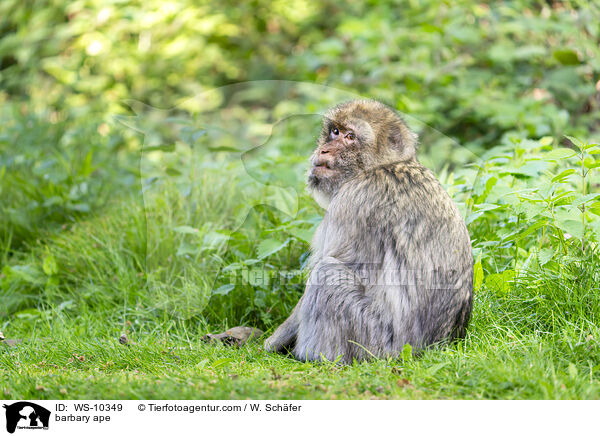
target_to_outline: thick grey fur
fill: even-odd
[[[393,110],[378,102],[363,100],[345,103],[332,109],[323,120],[323,131],[311,160],[313,167],[309,173],[308,184],[318,202],[326,208],[326,213],[313,239],[309,278],[304,294],[290,316],[264,343],[268,351],[290,351],[299,360],[340,360],[346,363],[377,357],[396,357],[407,343],[418,349],[464,335],[470,315],[472,303],[473,261],[469,236],[465,224],[456,207],[432,172],[420,164],[416,157],[416,138]],[[357,138],[334,137],[331,129],[336,126],[342,135],[352,131]]]

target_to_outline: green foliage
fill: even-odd
[[[507,131],[520,131],[531,137],[568,134],[585,135],[587,126],[598,121],[595,82],[600,71],[597,25],[600,10],[595,2],[551,3],[527,0],[486,4],[469,0],[448,3],[435,1],[388,1],[343,6],[331,1],[306,0],[292,4],[286,1],[212,2],[200,5],[190,0],[165,3],[158,0],[109,3],[100,0],[23,2],[7,0],[0,7],[0,87],[14,97],[29,97],[39,105],[47,105],[81,115],[87,111],[120,112],[120,101],[132,98],[160,108],[173,107],[204,90],[238,81],[276,79],[317,82],[350,89],[381,99],[452,136],[476,146],[485,146]]]
[[[504,145],[497,146],[487,151],[482,162],[470,168],[455,172],[455,184],[470,178],[476,181],[471,185],[456,186],[464,192],[456,194],[468,212],[466,218],[473,241],[474,253],[486,271],[496,273],[493,277],[488,276],[487,281],[499,280],[504,283],[508,280],[507,271],[524,268],[529,270],[542,268],[547,271],[559,272],[562,263],[585,259],[597,251],[597,245],[600,239],[600,222],[598,212],[598,193],[590,193],[598,183],[599,177],[595,169],[599,163],[596,152],[600,147],[571,138],[573,148],[555,147],[552,138],[545,137],[537,141],[507,137]]]

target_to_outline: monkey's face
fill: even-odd
[[[343,120],[326,119],[317,146],[310,159],[311,165],[308,176],[308,182],[309,188],[322,197],[329,199],[334,195],[342,184],[357,174],[365,166],[365,159],[368,155],[369,143],[373,135],[367,122],[360,120]]]
[[[317,147],[310,159],[312,165],[309,171],[308,184],[318,202],[325,207],[343,184],[361,173],[379,165],[415,158],[416,135],[411,132],[395,112],[381,103],[371,100],[357,100],[340,104],[329,111],[323,121],[323,128],[317,143]]]

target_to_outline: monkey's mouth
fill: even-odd
[[[321,174],[326,173],[331,171],[335,171],[335,169],[331,167],[329,163],[327,162],[319,162],[315,164],[314,164],[311,170],[312,174]]]

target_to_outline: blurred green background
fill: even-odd
[[[52,110],[54,121],[122,111],[123,99],[134,99],[155,107],[171,108],[187,98],[211,88],[242,81],[272,79],[306,81],[340,87],[383,100],[456,138],[489,146],[506,131],[517,130],[536,138],[548,134],[585,133],[597,125],[598,35],[598,6],[595,2],[575,1],[442,2],[390,1],[348,5],[332,1],[216,2],[154,1],[3,1],[0,6],[0,83],[4,101],[24,101],[30,111]]]

